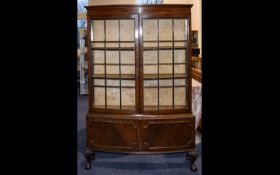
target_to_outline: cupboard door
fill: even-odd
[[[87,139],[89,147],[93,147],[97,150],[103,151],[130,152],[136,152],[140,151],[138,136],[139,121],[133,120],[128,120],[113,118],[107,118],[100,115],[95,114],[94,117],[90,116],[87,117]]]
[[[142,29],[140,41],[141,41],[141,51],[143,52],[140,57],[140,63],[144,66],[140,71],[143,83],[140,88],[143,93],[143,97],[141,99],[141,108],[144,113],[155,113],[155,111],[161,113],[170,111],[175,113],[179,111],[187,112],[190,108],[189,102],[190,98],[188,95],[191,87],[190,81],[191,77],[189,73],[189,52],[190,48],[188,47],[189,43],[189,20],[186,18],[140,18]]]
[[[188,118],[176,119],[166,119],[162,120],[158,119],[150,120],[145,120],[141,121],[141,129],[142,134],[141,152],[171,152],[173,151],[193,149],[195,146],[195,140],[194,117],[186,117]]]
[[[139,93],[139,89],[137,85],[138,69],[138,32],[135,32],[138,27],[138,20],[137,15],[133,15],[126,18],[114,19],[94,19],[90,20],[90,35],[91,57],[90,55],[91,69],[92,105],[93,111],[114,112],[126,111],[131,113],[135,113],[139,107],[137,99]]]

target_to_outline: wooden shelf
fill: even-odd
[[[174,85],[174,88],[179,87],[187,87],[187,85]],[[144,86],[144,88],[158,88],[158,86]],[[159,88],[173,88],[173,86],[159,86]]]
[[[91,43],[133,43],[136,41],[91,41]]]
[[[120,63],[122,64],[116,63],[92,63],[95,65],[107,65],[120,66],[118,65],[123,66],[135,66],[135,64],[130,64],[132,63],[128,64],[130,63]]]
[[[173,109],[173,106],[163,106],[161,105],[159,109],[160,110],[164,110],[181,109],[187,109],[187,107],[185,106],[180,105],[176,106],[176,104]],[[152,105],[154,106],[144,106],[144,110],[147,111],[154,111],[158,110],[158,106],[156,105]],[[120,106],[118,105],[107,105],[107,109],[120,109]],[[135,106],[122,106],[122,109],[125,110],[135,110]],[[99,109],[105,109],[105,106],[103,105],[94,105],[94,108]]]
[[[173,63],[158,63],[160,64],[156,63],[145,63],[142,65],[173,65]],[[188,63],[174,63],[174,65],[179,65],[186,64]]]
[[[144,104],[144,110],[147,111],[153,111],[158,110],[158,106],[157,105],[149,106],[145,106]],[[173,110],[173,106],[166,106],[160,105],[159,110]],[[182,105],[178,106],[176,106],[175,104],[174,109],[187,109],[187,107],[185,106],[180,106]]]
[[[159,74],[159,76],[158,78],[158,74],[144,74],[144,78],[145,80],[149,80],[166,79],[170,79],[177,78],[175,79],[182,78],[188,78],[187,74],[181,73],[179,74],[174,74],[174,76],[173,78],[173,74]],[[106,78],[105,75],[106,74],[94,74],[93,77],[95,79],[126,79],[130,79],[134,80],[135,79],[135,75],[133,74],[121,74],[121,76],[118,74],[107,74]]]
[[[122,105],[121,109],[124,110],[135,110],[135,106],[124,106]],[[120,109],[120,105],[107,105],[107,109]],[[93,109],[105,109],[105,106],[103,105],[94,105]]]
[[[108,88],[121,88],[119,87],[124,88],[135,88],[135,86],[110,86],[106,85],[108,86],[100,85],[95,85],[92,87],[98,87],[103,88],[107,87]]]
[[[122,50],[128,51],[132,51],[136,48],[132,47],[94,47],[90,49],[93,50],[103,50],[103,51],[107,50],[111,50],[116,51],[120,50],[124,51]]]
[[[147,40],[142,42],[188,42],[188,40],[158,40],[160,41],[154,40]]]
[[[105,74],[95,74],[94,73],[93,78],[98,79],[106,79],[104,78],[109,79],[130,79],[135,80],[135,74],[121,74],[121,76],[118,74],[107,74],[105,78]]]
[[[176,50],[189,49],[185,46],[174,46],[174,48],[169,46],[163,46],[159,47],[143,47],[143,50],[159,50],[157,49],[162,50],[174,50],[172,49]]]
[[[180,73],[182,74],[174,74],[174,76],[173,78],[173,74],[159,74],[159,76],[158,78],[158,74],[144,74],[144,79],[147,80],[153,80],[162,79],[166,79],[181,78],[186,78],[188,77],[187,74],[186,74]]]

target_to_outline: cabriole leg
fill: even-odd
[[[195,160],[196,160],[198,156],[196,151],[191,151],[187,153],[186,154],[186,159],[189,160],[190,164],[190,167],[192,171],[197,171],[197,168],[195,164]]]
[[[85,169],[90,169],[91,167],[91,161],[94,160],[95,160],[95,151],[92,149],[86,148],[84,155],[86,160],[85,167]]]

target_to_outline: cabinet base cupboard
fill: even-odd
[[[95,159],[95,151],[123,153],[144,154],[186,152],[186,157],[189,161],[191,170],[196,171],[195,161],[197,157],[195,146],[195,119],[192,113],[191,104],[191,69],[190,65],[191,51],[191,5],[109,5],[107,6],[87,6],[87,43],[88,51],[87,58],[88,62],[89,102],[89,109],[86,117],[87,139],[87,146],[85,152],[86,163],[84,168],[91,169],[91,161]]]

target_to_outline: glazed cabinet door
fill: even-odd
[[[90,42],[91,84],[91,102],[92,112],[113,113],[115,112],[120,113],[134,113],[138,110],[138,106],[137,94],[139,93],[139,89],[137,85],[138,77],[138,29],[138,21],[137,14],[125,17],[117,18],[95,18],[90,20]]]
[[[141,67],[140,72],[142,84],[140,88],[143,95],[141,99],[141,109],[145,114],[164,113],[174,113],[187,112],[190,110],[189,97],[188,95],[190,90],[189,57],[190,59],[189,50],[189,27],[190,27],[188,18],[164,18],[140,17],[140,27],[141,25],[140,39],[141,43],[140,48],[140,61]]]

